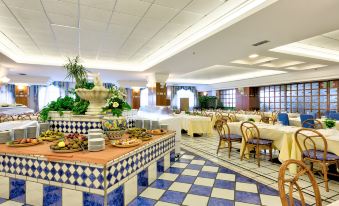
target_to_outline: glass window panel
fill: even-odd
[[[327,107],[327,103],[320,103],[320,108],[322,109],[326,109]]]
[[[337,88],[333,88],[331,89],[330,90],[330,95],[337,95]]]
[[[274,104],[272,102],[270,105],[270,109],[274,108]]]
[[[327,95],[327,89],[320,89],[320,95]]]
[[[270,86],[270,92],[274,92],[274,86]]]
[[[286,104],[282,102],[280,107],[282,108],[280,109],[285,109],[286,105]]]
[[[304,89],[304,85],[302,84],[298,84],[298,90],[303,90]]]
[[[320,102],[327,102],[327,96],[320,96]]]
[[[292,102],[297,102],[297,97],[292,97]]]
[[[297,90],[297,84],[293,84],[291,87],[292,90]]]
[[[304,101],[304,97],[298,97],[298,101],[299,103],[303,103]]]
[[[305,89],[310,89],[311,87],[311,83],[306,83],[305,85]]]
[[[311,97],[305,97],[305,102],[311,102]]]
[[[312,108],[314,109],[318,108],[318,103],[312,103]]]
[[[291,103],[286,103],[286,107],[290,108],[291,107]]]
[[[336,110],[337,108],[337,103],[331,103],[330,106],[331,111],[332,110]]]
[[[291,91],[287,91],[286,94],[287,96],[291,96]]]
[[[314,82],[313,84],[312,82],[312,89],[319,88],[319,83],[318,82]]]
[[[305,96],[310,96],[311,94],[311,90],[305,90]]]
[[[312,102],[318,102],[319,100],[318,96],[312,96]]]
[[[330,96],[330,102],[337,102],[337,96]]]
[[[280,103],[276,103],[275,106],[276,108],[280,108]]]
[[[311,104],[309,103],[305,103],[305,108],[310,109],[311,108]]]
[[[317,90],[312,90],[312,95],[318,95],[319,93],[319,91]]]
[[[297,96],[297,91],[292,91],[291,96]]]

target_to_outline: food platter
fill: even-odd
[[[156,135],[162,135],[167,133],[167,131],[165,130],[159,129],[155,129],[157,130],[147,130],[148,135],[149,134]]]
[[[57,150],[51,149],[52,152],[57,153],[72,153],[82,151],[82,150],[80,147],[79,149],[75,149],[63,150]]]
[[[39,138],[39,140],[52,142],[53,141],[61,139],[64,136],[63,133],[57,131],[47,130],[47,131],[42,133],[38,138]]]
[[[17,141],[13,141],[7,142],[7,146],[12,147],[26,147],[33,146],[43,143],[41,142],[43,141],[37,140],[37,142],[31,143],[33,142],[25,143],[13,143]]]
[[[138,139],[124,139],[122,140],[112,140],[111,143],[113,146],[121,148],[126,148],[133,147],[137,146],[142,143],[142,140]]]

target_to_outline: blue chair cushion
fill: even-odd
[[[306,157],[314,159],[323,160],[324,151],[320,150],[316,150],[316,157],[314,157],[314,151],[315,150],[312,149],[308,150],[309,152],[309,155],[306,149],[304,152],[303,150],[303,156]],[[326,159],[327,160],[339,160],[339,156],[337,156],[337,155],[333,153],[327,152]]]
[[[330,113],[329,116],[329,118],[337,120],[339,120],[339,113]]]
[[[271,140],[263,139],[259,139],[259,145],[267,145],[272,144],[273,141]],[[252,139],[249,139],[247,143],[252,144],[256,144],[258,143],[258,139],[254,138],[250,138]]]
[[[313,115],[305,114],[301,114],[300,117],[301,123],[302,123],[307,120],[312,119],[314,119]],[[312,124],[314,125],[314,121],[309,121],[309,122],[311,124],[305,124],[302,125],[302,127],[307,128],[313,128],[313,126],[311,125],[309,125]]]
[[[282,122],[283,125],[288,126],[289,126],[289,118],[287,113],[279,113],[278,116],[278,121]]]
[[[242,139],[242,136],[240,135],[234,134],[230,134],[230,138],[231,140]],[[221,138],[223,138],[228,139],[228,135],[226,135]]]

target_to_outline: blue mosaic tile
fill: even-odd
[[[60,187],[45,185],[43,185],[43,205],[46,206],[51,206],[49,205],[58,206],[62,206],[62,188]]]
[[[168,173],[177,174],[181,174],[182,173],[184,169],[181,168],[171,167],[165,171]]]
[[[170,161],[171,163],[175,162],[175,150],[172,150],[170,153]]]
[[[258,193],[252,193],[248,192],[236,191],[235,198],[236,201],[241,202],[249,203],[254,204],[260,204],[260,198]]]
[[[212,191],[212,187],[210,187],[198,185],[193,184],[190,189],[189,193],[192,194],[203,196],[210,196]]]
[[[122,206],[124,206],[124,193],[123,186],[124,185],[120,186],[114,190],[112,192],[108,194],[107,199],[107,205]]]
[[[189,183],[191,184],[194,183],[194,182],[196,178],[197,177],[191,176],[179,176],[176,180],[176,182]]]
[[[87,193],[88,192],[83,192],[83,206],[104,206],[104,196],[99,195],[95,194]]]
[[[228,181],[216,179],[214,183],[214,187],[218,188],[227,189],[234,190],[235,188],[235,182],[231,181]]]
[[[278,196],[279,194],[280,193],[276,190],[272,188],[262,184],[259,183],[257,184],[259,193],[269,195],[273,195]]]
[[[22,203],[25,203],[26,192],[25,187],[25,182],[24,180],[14,179],[10,178],[10,190],[9,199],[15,201]]]
[[[173,191],[166,191],[160,199],[161,201],[177,204],[181,205],[182,201],[183,202],[186,195],[186,193],[179,192]]]
[[[152,183],[151,187],[155,188],[167,190],[171,185],[173,183],[170,181],[160,179],[156,179],[158,180],[155,180],[153,184]]]
[[[202,171],[200,171],[198,175],[200,177],[208,178],[215,179],[217,175],[217,173]]]
[[[164,171],[164,158],[163,157],[161,158],[157,161],[157,173],[159,177]]]
[[[137,197],[137,198],[133,200],[130,204],[127,205],[129,206],[151,206],[155,205],[156,201],[154,200],[142,197]]]
[[[138,174],[137,178],[138,182],[138,194],[140,194],[148,185],[148,170],[146,169],[144,170],[139,173]]]
[[[236,175],[236,180],[237,182],[250,183],[256,183],[256,181],[250,178],[246,177],[242,175]]]
[[[215,198],[210,198],[209,201],[208,206],[234,206],[234,202],[230,200]]]
[[[8,199],[0,198],[0,204],[6,202],[7,200]]]
[[[186,169],[201,170],[204,165],[200,165],[191,164],[187,165]]]

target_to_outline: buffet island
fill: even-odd
[[[174,161],[175,155],[175,132],[168,131],[165,135],[153,135],[152,139],[147,141],[143,141],[137,146],[125,148],[115,147],[107,144],[105,149],[97,152],[81,151],[73,153],[55,153],[50,149],[54,142],[42,142],[33,146],[27,147],[11,147],[5,144],[0,145],[0,197],[27,204],[36,205],[70,205],[74,206],[79,205],[123,205],[127,204],[149,185],[163,172],[170,167],[170,163]]]

